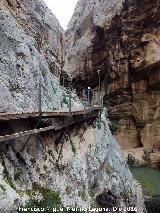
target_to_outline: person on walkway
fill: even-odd
[[[89,87],[85,89],[85,94],[87,98],[88,106],[89,108],[91,106],[92,102],[93,93],[91,88]]]

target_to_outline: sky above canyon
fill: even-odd
[[[64,29],[66,29],[69,22],[74,12],[74,9],[76,4],[78,0],[44,0],[44,1],[54,14],[59,21],[61,25]]]

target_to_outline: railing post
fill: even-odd
[[[100,72],[99,75],[99,103],[101,106],[101,83]]]
[[[64,74],[63,75],[63,88],[65,84]]]
[[[100,109],[100,124],[102,121],[102,111]]]
[[[98,86],[99,100],[99,104],[101,107],[101,79],[100,70],[97,71],[98,75]]]
[[[104,107],[103,100],[104,102],[103,94],[101,97],[101,103],[102,109]]]
[[[40,79],[39,86],[39,115],[41,115],[42,111],[42,96],[41,98],[42,88],[41,81]]]
[[[83,91],[83,95],[84,107],[84,113],[86,110],[86,99],[85,88]]]
[[[90,89],[92,88],[88,87],[88,107],[90,107]]]
[[[70,84],[69,91],[69,113],[71,113],[71,86]]]

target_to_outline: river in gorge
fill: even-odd
[[[155,169],[147,167],[142,167],[136,168],[134,167],[130,168],[131,171],[136,180],[141,184],[143,191],[143,192],[145,199],[145,203],[148,213],[160,213],[160,170]]]
[[[147,167],[140,167],[138,168],[130,168],[131,171],[136,180],[141,183],[143,190],[144,194],[160,195],[160,170],[155,169]]]

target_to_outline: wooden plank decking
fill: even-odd
[[[42,112],[41,115],[44,118],[61,117],[66,117],[80,115],[88,114],[94,112],[99,111],[103,109],[104,108],[96,106],[98,107],[93,106],[95,107],[89,107],[84,110],[80,110],[72,109],[74,110],[70,113],[69,111],[65,110],[56,110],[52,112]],[[39,113],[37,112],[16,112],[12,113],[0,113],[0,120],[11,120],[20,119],[31,118],[35,118],[39,116]]]

